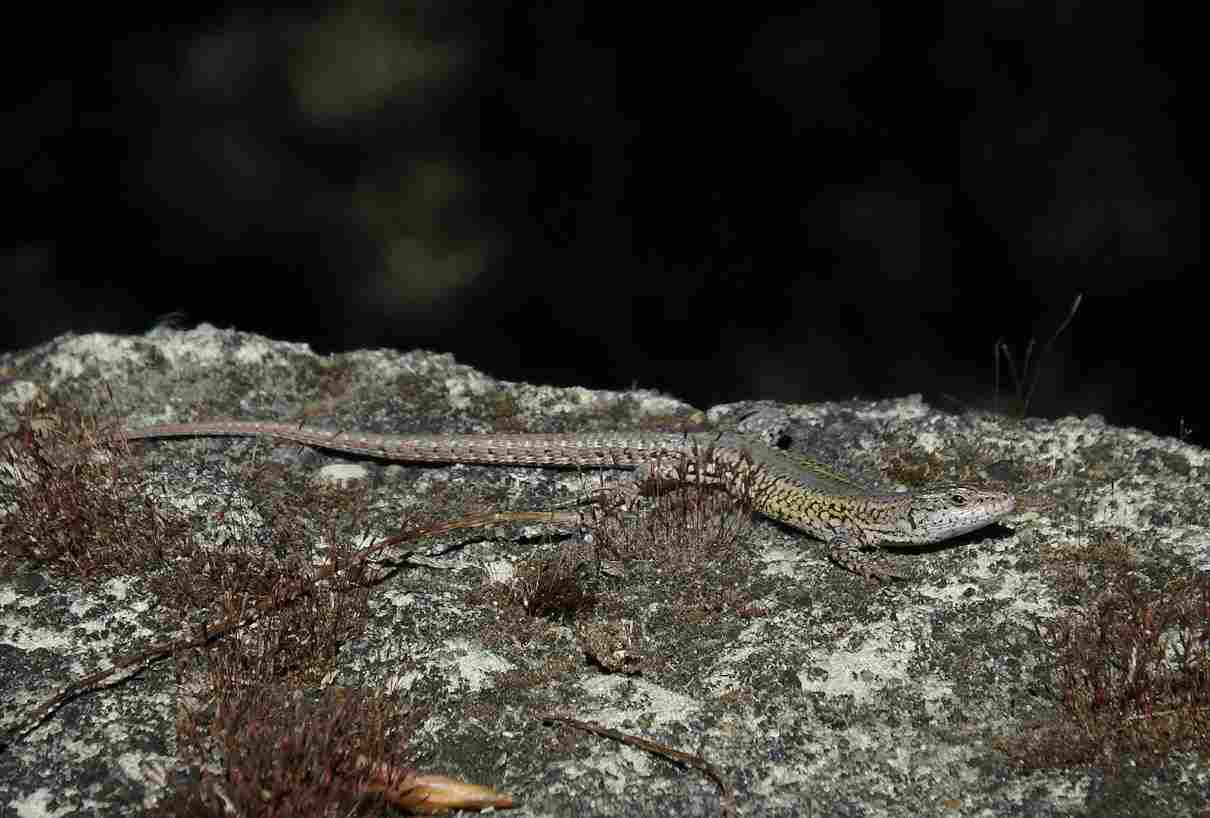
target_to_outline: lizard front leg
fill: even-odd
[[[868,545],[852,535],[837,531],[829,542],[829,556],[836,563],[850,572],[855,573],[866,579],[875,579],[885,583],[895,579],[907,579],[906,575],[898,571],[889,563],[877,559],[865,552]]]

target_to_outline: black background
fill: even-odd
[[[170,314],[309,343],[322,353],[363,347],[436,348],[504,379],[604,387],[653,386],[700,405],[750,398],[809,401],[922,393],[941,408],[1012,406],[1015,389],[1003,369],[997,388],[994,347],[1001,338],[1020,361],[1031,337],[1038,353],[1082,294],[1073,322],[1038,363],[1030,415],[1089,414],[1207,443],[1210,427],[1203,394],[1205,302],[1200,272],[1200,166],[1205,134],[1192,128],[1204,103],[1194,22],[1136,3],[975,3],[874,5],[845,0],[778,15],[756,5],[633,7],[616,3],[379,5],[367,2],[273,11],[217,6],[172,20],[67,14],[14,23],[8,75],[17,89],[4,128],[3,349],[24,347],[66,331],[141,332]]]

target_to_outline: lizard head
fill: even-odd
[[[995,522],[1013,511],[1015,507],[1015,497],[1010,493],[964,486],[933,486],[912,494],[905,513],[895,521],[893,539],[903,542],[923,544],[937,542],[975,530]]]

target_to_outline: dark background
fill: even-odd
[[[66,331],[142,332],[170,314],[309,343],[323,353],[363,347],[435,348],[506,379],[621,388],[636,385],[665,390],[699,405],[750,398],[808,401],[921,393],[942,408],[1022,408],[1003,366],[997,388],[994,346],[1002,338],[1020,365],[1030,338],[1037,339],[1030,415],[1103,414],[1110,420],[1207,443],[1199,185],[1205,133],[1191,130],[1205,99],[1193,22],[1131,3],[873,4],[844,0],[774,17],[765,8],[558,2],[538,9],[496,3],[340,4],[286,11],[213,6],[202,16],[38,19],[10,29],[9,77],[17,89],[4,123],[3,333],[0,348],[22,348]],[[1084,297],[1071,323],[1045,355],[1039,354],[1080,295]]]

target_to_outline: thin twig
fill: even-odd
[[[623,743],[663,757],[675,763],[698,770],[718,786],[720,793],[720,818],[736,818],[736,807],[734,793],[731,787],[714,766],[700,756],[679,751],[665,745],[598,725],[554,714],[543,714],[538,717],[543,721],[560,722],[575,728]]]
[[[1075,298],[1066,317],[1047,342],[1039,356],[1039,360],[1043,361],[1047,359],[1055,342],[1071,323],[1082,301],[1083,293],[1078,293]],[[1024,408],[1028,407],[1040,379],[1035,372],[1024,402]]]

